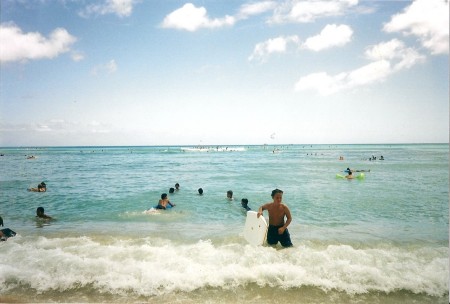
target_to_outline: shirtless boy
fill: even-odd
[[[166,209],[168,204],[169,205],[172,207],[176,205],[170,202],[166,193],[164,193],[161,195],[161,199],[160,199],[156,208],[157,209]]]
[[[271,195],[273,199],[273,202],[268,203],[260,207],[258,211],[257,217],[261,216],[264,210],[268,210],[269,216],[269,226],[267,236],[267,241],[269,245],[276,245],[279,241],[283,247],[289,247],[293,246],[292,241],[291,243],[290,235],[287,229],[292,220],[291,214],[289,209],[286,205],[282,203],[282,199],[283,191],[279,189],[273,190]],[[285,216],[286,218],[286,223],[285,220]]]

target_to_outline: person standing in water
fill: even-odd
[[[279,189],[273,189],[271,196],[274,201],[265,204],[259,208],[257,215],[258,219],[262,215],[264,210],[267,210],[269,214],[269,225],[267,235],[267,241],[269,245],[276,245],[279,241],[283,247],[289,247],[293,246],[291,241],[289,232],[287,228],[292,220],[291,214],[289,208],[282,201],[283,191]]]

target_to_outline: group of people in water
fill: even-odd
[[[0,230],[0,241],[5,241],[10,237],[12,237],[16,235],[16,232],[15,232],[9,228],[4,228]],[[45,211],[43,207],[38,207],[36,210],[36,218],[39,219],[48,220],[52,220],[53,218],[45,213]],[[3,219],[0,215],[0,227],[3,227],[4,225]]]
[[[16,236],[16,232],[8,228],[4,228],[0,230],[0,241],[5,241],[10,237]],[[43,207],[38,207],[36,210],[36,218],[39,219],[48,220],[52,220],[53,218],[45,213],[45,211]],[[29,188],[26,190],[33,192],[46,192],[47,188],[46,183],[43,181],[37,185],[37,187]],[[4,225],[3,219],[0,215],[0,226],[3,227]]]
[[[269,215],[269,225],[267,235],[267,243],[270,245],[276,245],[279,241],[283,247],[289,247],[293,246],[291,241],[289,232],[287,228],[292,221],[292,217],[288,206],[283,203],[282,200],[283,191],[279,189],[274,189],[271,194],[272,202],[269,202],[259,207],[257,214],[259,218],[266,209]],[[163,193],[155,209],[160,209],[164,210],[177,205],[169,201],[168,193]],[[45,213],[44,207],[38,207],[36,210],[36,219],[51,220],[54,219]],[[16,235],[16,233],[8,228],[0,230],[0,240],[5,240],[8,238]],[[46,186],[45,182],[41,182],[37,188],[30,188],[29,191],[38,192],[46,192]],[[251,209],[248,205],[248,198],[241,198],[241,205],[246,211],[250,211]],[[179,191],[180,187],[179,183],[176,183],[174,188],[170,188],[168,192],[173,193]],[[231,201],[234,200],[232,190],[227,190],[227,199]],[[203,195],[203,189],[199,187],[198,192],[199,195]],[[3,220],[0,216],[0,226],[3,226]]]
[[[271,194],[272,201],[260,206],[257,213],[257,217],[263,216],[263,211],[267,209],[269,216],[269,225],[267,233],[267,243],[270,245],[275,245],[279,242],[284,247],[292,247],[293,245],[291,241],[289,232],[287,228],[291,222],[292,218],[289,208],[282,201],[283,191],[279,189],[274,189]],[[167,193],[163,193],[155,209],[160,209],[164,210],[176,206],[175,204],[170,202]],[[241,198],[241,205],[246,211],[250,211],[251,209],[248,205],[248,198]],[[233,201],[233,190],[228,190],[226,194],[229,201]],[[169,194],[179,190],[179,184],[175,183],[175,188],[169,188]],[[203,189],[199,187],[198,192],[199,195],[203,195]]]

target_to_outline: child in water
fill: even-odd
[[[48,219],[52,219],[52,217],[45,214],[44,212],[44,208],[42,207],[38,207],[36,211],[36,216],[37,218]]]

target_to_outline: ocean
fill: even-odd
[[[449,303],[449,144],[382,144],[376,145],[291,145],[171,147],[72,147],[0,148],[0,213],[6,226],[18,234],[0,243],[0,302],[252,303]],[[284,190],[283,202],[290,208],[293,220],[288,228],[294,247],[250,246],[242,236],[246,214],[239,201],[246,197],[252,210],[271,200],[271,191],[276,188]],[[357,170],[366,170],[364,179],[349,180],[336,177],[348,167]],[[167,210],[152,210],[164,191],[176,206]],[[44,180],[48,190],[42,193],[26,191]],[[53,220],[36,219],[36,209],[40,205]],[[225,194],[229,190],[234,191],[234,201],[228,201]],[[180,190],[170,195],[168,189],[180,183]],[[201,197],[197,191],[200,187],[205,191]]]

